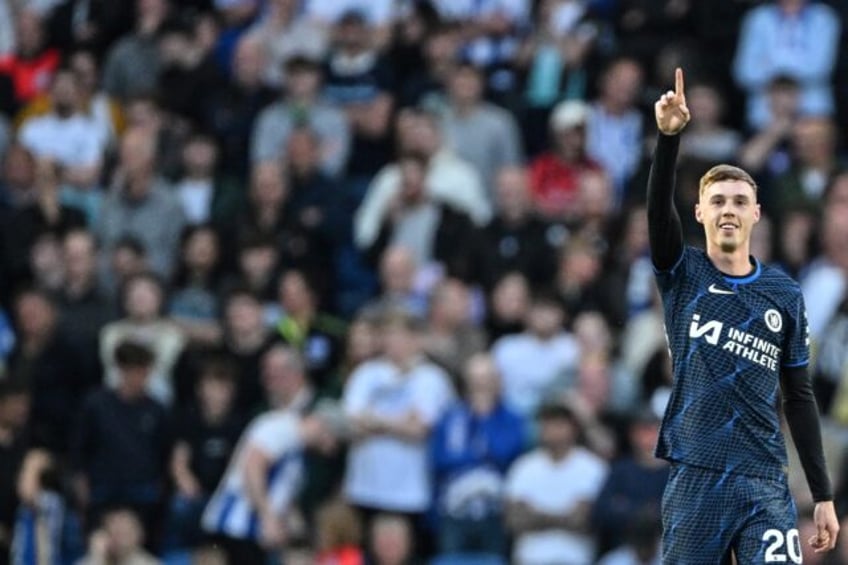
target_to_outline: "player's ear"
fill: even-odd
[[[704,224],[703,223],[703,222],[701,210],[699,203],[695,203],[695,217],[698,223]]]
[[[754,218],[754,223],[755,223],[759,222],[761,215],[761,206],[758,202],[755,206],[753,218]]]

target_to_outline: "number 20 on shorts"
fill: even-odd
[[[764,559],[765,563],[802,563],[802,554],[801,552],[799,530],[793,528],[784,533],[777,529],[769,529],[763,533],[762,541],[767,544]]]

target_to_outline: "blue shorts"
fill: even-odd
[[[662,545],[663,563],[678,565],[716,565],[730,562],[730,552],[735,553],[738,563],[748,565],[771,563],[801,563],[801,546],[796,526],[797,514],[786,480],[774,480],[727,473],[676,463],[671,468],[662,503],[663,540]]]

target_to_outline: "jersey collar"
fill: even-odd
[[[744,276],[733,276],[722,273],[724,280],[730,285],[748,284],[758,279],[762,270],[761,264],[756,257],[751,257],[755,267],[752,273]]]

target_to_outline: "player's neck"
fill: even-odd
[[[707,254],[714,265],[718,270],[727,275],[734,276],[745,276],[751,273],[755,267],[751,261],[748,246],[742,246],[731,252],[725,252],[714,246],[708,246]]]

